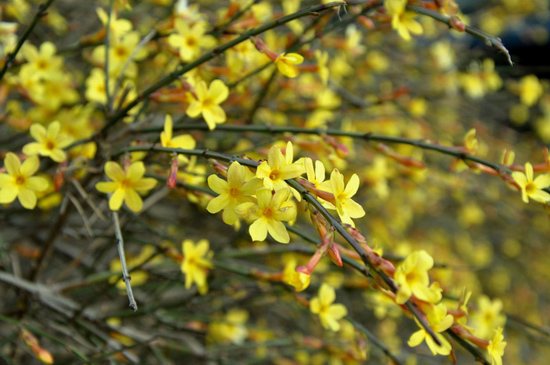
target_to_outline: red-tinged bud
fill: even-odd
[[[369,30],[373,30],[375,29],[375,25],[371,18],[364,16],[359,16],[357,19],[359,23]]]
[[[209,162],[211,166],[216,172],[218,174],[224,177],[228,176],[227,175],[227,166],[224,165],[218,161],[214,159],[209,159]]]
[[[449,20],[449,26],[454,29],[460,32],[465,32],[466,28],[466,26],[459,17],[455,16],[452,16]]]
[[[278,54],[270,50],[262,39],[258,37],[254,38],[251,38],[251,40],[255,46],[257,50],[265,54],[271,61],[275,62],[278,56]]]
[[[128,155],[129,156],[125,156],[122,163],[124,171],[127,172],[129,167],[131,166],[132,162],[130,156]]]
[[[550,164],[549,151],[547,146],[543,147],[543,151],[544,159],[546,165],[549,170],[550,170]]]
[[[301,273],[308,275],[311,275],[311,271],[309,270],[307,266],[301,265],[299,266],[297,266],[295,270],[296,272]]]
[[[178,164],[178,159],[177,155],[172,158],[172,159],[169,177],[166,184],[168,188],[172,189],[176,186],[177,182]]]
[[[348,147],[338,141],[334,136],[327,135],[323,135],[323,138],[325,142],[335,149],[335,151],[340,158],[344,158],[348,156],[349,152]]]
[[[346,227],[345,227],[347,232],[359,243],[362,244],[366,244],[367,242],[366,238],[355,228],[350,226]]]
[[[197,100],[199,99],[194,88],[190,83],[186,81],[184,81],[180,82],[182,83],[183,90],[192,94],[195,99]]]
[[[52,364],[55,362],[51,353],[45,349],[41,347],[37,347],[32,349],[37,359],[46,364]]]
[[[303,337],[302,340],[302,342],[306,347],[313,348],[321,349],[324,345],[322,340],[318,338],[312,337]]]
[[[60,163],[54,176],[54,187],[55,191],[59,191],[60,189],[63,185],[65,181],[65,176],[64,171],[67,166],[68,162],[66,161],[62,161],[64,162]]]
[[[183,260],[183,255],[174,247],[170,245],[165,243],[161,243],[161,246],[164,250],[164,254],[171,259],[177,263],[181,263]]]
[[[21,328],[21,332],[20,334],[21,338],[26,345],[30,348],[34,346],[39,346],[38,340],[37,339],[31,332],[24,328]]]
[[[22,257],[24,257],[30,259],[35,260],[39,258],[41,254],[41,249],[39,248],[34,248],[26,246],[23,244],[16,244],[14,247],[15,252],[16,252]]]
[[[227,11],[226,18],[228,19],[232,17],[239,9],[239,3],[237,2],[232,1],[229,6]]]
[[[328,254],[329,258],[333,261],[332,262],[336,264],[337,266],[342,267],[343,265],[342,259],[338,248],[335,244],[331,244],[329,247]]]
[[[455,352],[453,348],[451,348],[451,351],[449,355],[448,356],[449,359],[452,363],[454,365],[457,363],[457,360]]]

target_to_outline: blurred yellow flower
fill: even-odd
[[[420,345],[425,340],[430,350],[434,356],[438,354],[443,355],[449,355],[452,349],[451,345],[448,341],[440,332],[443,332],[450,328],[453,323],[453,317],[451,314],[447,314],[447,310],[444,304],[442,303],[436,306],[432,306],[427,312],[427,319],[431,328],[442,345],[438,345],[427,331],[423,328],[412,334],[408,342],[409,346],[414,347]],[[420,325],[415,317],[415,321]]]
[[[529,203],[529,197],[534,200],[543,203],[550,201],[550,193],[542,190],[550,186],[550,174],[546,174],[540,175],[533,180],[533,167],[528,161],[525,165],[525,173],[517,171],[512,172],[512,177],[519,186],[522,193],[522,198],[525,203]]]
[[[185,275],[185,288],[187,289],[191,288],[192,284],[196,283],[199,293],[203,295],[207,293],[208,289],[207,277],[208,269],[213,267],[213,266],[210,260],[213,255],[213,251],[209,251],[209,243],[207,239],[202,239],[196,244],[191,240],[186,240],[182,241],[183,259],[181,266],[181,270]]]
[[[504,337],[501,332],[503,331],[502,327],[498,327],[495,332],[493,339],[489,343],[487,350],[491,358],[491,365],[502,365],[502,357],[504,354],[504,350],[507,344],[508,343],[504,341]]]
[[[339,320],[340,320],[347,315],[347,308],[342,304],[333,304],[335,297],[335,292],[333,288],[327,284],[323,283],[319,289],[318,296],[312,299],[310,303],[310,309],[312,313],[320,315],[319,316],[323,327],[335,331],[339,331],[341,327]]]
[[[182,135],[175,137],[172,136],[173,128],[173,123],[171,115],[166,115],[165,120],[164,126],[164,130],[160,136],[161,144],[163,147],[172,148],[190,149],[194,149],[196,145],[196,141],[194,139],[191,135]],[[182,154],[178,154],[178,160],[183,163],[188,162],[188,158]]]

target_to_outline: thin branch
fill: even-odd
[[[119,220],[118,212],[114,211],[112,213],[113,217],[113,221],[115,229],[115,234],[117,243],[117,247],[121,264],[122,278],[125,283],[130,307],[134,312],[138,309],[132,290],[131,284],[130,282],[131,278],[128,273],[128,269],[126,264],[124,248],[124,243]]]
[[[488,47],[492,47],[504,54],[507,58],[510,65],[513,66],[513,62],[509,52],[503,44],[501,39],[497,37],[488,34],[470,26],[465,25],[465,32],[483,41]],[[419,14],[426,15],[436,20],[450,26],[451,19],[453,18],[448,16],[421,6],[407,5],[407,9],[411,10]]]
[[[491,168],[501,175],[512,173],[510,169],[500,164],[466,153],[454,147],[448,147],[422,140],[412,139],[401,137],[394,137],[385,135],[370,133],[344,131],[337,129],[309,128],[280,126],[262,125],[238,125],[222,124],[216,126],[215,131],[233,132],[237,133],[250,132],[273,134],[282,134],[286,133],[297,134],[329,135],[333,136],[348,137],[370,141],[374,141],[390,143],[406,144],[428,150],[436,151],[459,159],[472,161]],[[173,127],[173,131],[190,130],[201,130],[208,131],[208,126],[205,124],[178,124]],[[154,127],[141,130],[140,132],[147,133],[158,133],[162,131],[164,127]]]
[[[105,50],[104,66],[105,78],[104,82],[105,82],[106,105],[108,114],[112,112],[113,104],[113,100],[114,96],[110,94],[109,85],[110,80],[109,73],[109,56],[111,29],[111,23],[114,4],[114,0],[110,0],[109,4],[107,24],[106,25],[106,30],[104,42]]]
[[[5,64],[0,72],[0,81],[3,78],[9,67],[10,67],[24,43],[30,35],[36,25],[40,19],[47,14],[48,7],[52,4],[54,0],[47,0],[46,2],[40,5],[37,12],[28,27],[19,40],[15,48],[12,52],[8,54],[5,60]]]

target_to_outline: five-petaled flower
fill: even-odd
[[[301,272],[297,272],[296,269],[297,264],[296,260],[292,257],[287,263],[284,268],[282,281],[294,287],[297,292],[303,291],[308,287],[310,283],[311,275]]]
[[[238,217],[234,210],[236,206],[242,203],[255,201],[251,198],[262,185],[262,181],[258,178],[254,178],[245,183],[246,168],[236,161],[229,166],[227,173],[227,182],[216,175],[210,175],[208,178],[208,184],[210,188],[220,195],[211,200],[206,209],[211,213],[215,214],[223,209],[223,221],[231,225],[237,223]]]
[[[528,161],[525,165],[525,174],[521,172],[516,171],[512,173],[512,177],[519,186],[522,193],[522,198],[525,203],[528,203],[529,197],[536,201],[544,203],[550,201],[550,194],[542,189],[546,188],[550,186],[550,174],[546,174],[540,175],[533,180],[533,167]]]
[[[288,200],[290,193],[289,188],[281,189],[272,194],[272,190],[263,188],[257,190],[256,194],[257,198],[257,204],[250,202],[246,202],[237,206],[235,209],[236,214],[246,219],[250,219],[255,221],[249,226],[249,232],[253,241],[262,241],[266,239],[268,232],[277,241],[283,243],[288,243],[290,238],[283,221],[291,221],[295,219],[297,212],[294,204]]]
[[[322,184],[326,190],[330,190],[334,196],[335,203],[325,202],[324,205],[329,209],[335,209],[343,223],[350,224],[353,228],[355,225],[351,218],[359,218],[364,216],[365,214],[363,207],[351,199],[356,193],[359,187],[359,178],[357,174],[353,174],[347,184],[344,183],[344,176],[336,169],[334,169],[331,174],[330,181]]]
[[[226,122],[226,116],[225,111],[221,108],[219,104],[226,100],[229,94],[229,89],[221,80],[217,79],[210,83],[208,88],[205,82],[201,80],[196,83],[195,87],[195,91],[197,99],[190,104],[187,110],[187,115],[194,118],[202,114],[210,130],[215,129],[216,124],[220,124]]]
[[[285,180],[295,178],[299,176],[304,172],[304,168],[301,162],[293,162],[293,144],[289,141],[286,148],[284,157],[279,147],[275,145],[270,148],[267,161],[263,161],[257,169],[256,177],[263,179],[264,187],[271,189],[277,190],[288,187]]]
[[[31,176],[39,169],[39,160],[37,156],[32,156],[28,158],[21,164],[20,160],[14,153],[8,152],[5,158],[4,163],[8,174],[0,174],[0,203],[11,203],[18,198],[22,206],[27,209],[34,209],[37,201],[36,191],[43,191],[47,189],[48,184],[47,180],[42,177]]]
[[[180,19],[176,19],[175,24],[176,33],[172,34],[168,37],[168,43],[173,47],[179,49],[181,60],[186,62],[194,59],[200,55],[201,49],[214,47],[216,44],[216,39],[211,35],[205,34],[207,26],[205,22],[199,22],[192,26],[189,26],[187,21]]]
[[[182,242],[183,258],[181,265],[181,270],[185,275],[185,288],[188,289],[196,282],[199,293],[203,295],[207,293],[208,289],[207,277],[208,269],[213,267],[213,266],[210,260],[213,255],[213,251],[209,251],[209,243],[207,239],[202,239],[196,244],[191,240],[185,240]]]
[[[99,182],[95,185],[97,190],[104,193],[112,193],[109,202],[109,208],[114,211],[119,210],[124,201],[128,208],[134,212],[138,212],[142,209],[143,203],[141,198],[138,192],[144,192],[153,188],[157,182],[154,178],[144,178],[145,168],[143,162],[140,161],[132,163],[125,173],[120,165],[114,161],[110,161],[105,164],[105,174],[113,181],[105,182]]]
[[[299,74],[299,70],[297,65],[302,63],[305,59],[300,54],[294,53],[281,53],[274,61],[279,71],[284,75],[291,78],[297,77]]]
[[[339,331],[341,327],[339,320],[347,315],[347,308],[342,304],[333,304],[335,297],[335,291],[330,285],[323,283],[319,290],[318,296],[312,299],[310,303],[310,309],[312,313],[320,315],[319,316],[323,327],[335,331]]]
[[[422,34],[423,30],[422,25],[414,19],[417,13],[406,11],[407,0],[385,0],[384,5],[389,16],[392,16],[392,27],[397,30],[398,34],[404,39],[408,41],[411,40],[410,33],[417,34]]]
[[[72,139],[66,135],[60,134],[61,126],[57,120],[48,125],[47,130],[43,125],[35,123],[30,128],[30,135],[37,141],[26,144],[23,148],[23,153],[30,155],[37,155],[37,154],[48,157],[57,162],[63,162],[66,158],[66,153],[62,150],[72,142]]]

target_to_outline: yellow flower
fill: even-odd
[[[296,260],[292,258],[293,259],[289,260],[285,266],[283,273],[283,277],[282,281],[294,287],[297,292],[303,291],[309,286],[310,282],[310,275],[296,271],[296,267],[297,265]]]
[[[330,181],[325,182],[324,187],[334,195],[335,200],[335,204],[326,201],[324,204],[328,209],[335,209],[343,223],[349,224],[354,227],[354,223],[351,218],[359,218],[364,216],[365,212],[361,205],[351,199],[357,192],[359,185],[359,178],[357,174],[354,174],[349,180],[346,186],[344,182],[344,176],[336,169],[334,169],[331,174]]]
[[[172,138],[173,124],[172,117],[166,114],[164,126],[164,131],[160,134],[161,145],[164,147],[171,148],[194,149],[196,145],[196,141],[194,139],[191,135],[182,135]],[[188,161],[187,157],[178,153],[178,160],[183,163]]]
[[[525,203],[529,203],[529,197],[536,201],[544,203],[550,201],[550,194],[542,189],[546,188],[550,186],[550,174],[539,175],[536,179],[533,180],[533,167],[528,161],[525,165],[525,174],[521,172],[516,171],[512,173],[512,177],[519,186],[522,193],[522,198]]]
[[[236,344],[242,344],[246,339],[248,335],[248,331],[245,324],[248,319],[249,315],[246,310],[238,309],[233,309],[228,312],[223,320],[212,322],[209,327],[207,336],[208,340],[214,343],[227,344],[233,343]]]
[[[216,44],[216,38],[210,35],[206,35],[206,23],[200,22],[190,27],[186,21],[180,18],[178,18],[175,23],[176,33],[172,34],[168,37],[168,43],[173,47],[179,49],[181,60],[187,62],[192,60],[199,56],[201,49],[214,47]]]
[[[421,24],[414,20],[416,13],[406,11],[407,0],[385,0],[384,4],[386,8],[387,13],[392,17],[392,27],[397,30],[398,34],[404,39],[410,42],[411,38],[410,33],[417,34],[423,34],[423,29]]]
[[[48,157],[57,162],[63,162],[66,158],[66,154],[62,149],[68,146],[73,141],[70,137],[60,134],[61,125],[58,121],[54,121],[46,129],[43,125],[36,123],[30,127],[30,135],[38,142],[33,142],[26,144],[23,148],[23,153],[30,155],[37,155],[37,154]]]
[[[434,262],[432,257],[425,251],[421,250],[412,253],[400,264],[395,273],[394,278],[399,287],[396,298],[397,304],[403,304],[414,294],[418,299],[432,303],[438,302],[441,298],[441,294],[437,291],[432,289],[436,287],[429,288],[429,281],[428,272],[433,266]]]
[[[35,191],[43,191],[47,189],[48,185],[47,180],[42,177],[31,176],[39,169],[39,160],[37,156],[32,156],[28,158],[21,164],[17,156],[13,152],[8,152],[5,158],[4,164],[8,174],[0,174],[0,203],[12,203],[17,197],[22,206],[27,209],[34,209],[37,200]]]
[[[310,303],[310,309],[312,313],[320,315],[319,316],[323,327],[335,331],[339,331],[341,327],[339,320],[347,315],[347,308],[342,304],[333,304],[335,297],[335,292],[333,288],[327,284],[323,283],[319,290],[318,296],[312,299]]]
[[[262,183],[260,179],[254,178],[245,183],[246,168],[235,161],[229,166],[227,174],[227,182],[214,174],[208,177],[208,184],[211,189],[220,195],[211,200],[206,208],[210,213],[215,214],[223,209],[223,219],[225,223],[232,225],[236,223],[238,219],[237,215],[234,211],[235,207],[240,204],[246,202],[254,202],[251,196],[255,194],[258,188],[260,188]]]
[[[508,343],[504,341],[504,337],[501,332],[503,331],[502,327],[498,327],[495,332],[493,339],[489,343],[487,350],[491,358],[491,365],[502,365],[502,357],[504,354],[504,350],[507,344]]]
[[[113,181],[105,182],[100,182],[96,184],[96,189],[101,192],[106,193],[112,193],[109,203],[109,208],[114,211],[120,210],[123,200],[131,211],[138,212],[142,209],[143,203],[138,191],[143,192],[151,189],[156,185],[157,181],[152,178],[144,178],[145,168],[143,162],[139,161],[131,164],[126,173],[122,169],[118,163],[110,161],[105,164],[105,174]]]
[[[227,99],[229,92],[228,87],[220,80],[213,80],[208,88],[205,82],[201,80],[195,86],[195,88],[197,99],[190,104],[187,110],[187,115],[194,118],[202,114],[210,130],[215,129],[216,124],[220,124],[226,122],[226,114],[219,104],[220,104]]]
[[[303,56],[296,53],[283,53],[279,55],[274,61],[279,71],[284,75],[291,78],[297,77],[299,74],[299,70],[297,65],[302,63],[304,60]]]
[[[428,334],[424,328],[423,328],[412,334],[408,342],[409,347],[414,347],[419,345],[425,340],[430,350],[434,356],[438,354],[445,355],[449,355],[452,349],[451,345],[446,338],[439,333],[446,331],[453,323],[453,317],[451,314],[447,314],[447,310],[444,304],[442,303],[436,306],[432,306],[430,310],[427,311],[427,317],[430,327],[435,333],[441,345],[437,345],[433,338]],[[420,325],[415,318],[416,323]]]
[[[22,50],[22,54],[29,63],[23,65],[21,72],[31,72],[33,76],[38,79],[48,79],[54,76],[61,71],[63,60],[61,56],[55,56],[56,48],[54,44],[50,42],[45,42],[40,45],[39,51],[36,46],[26,43]]]
[[[207,279],[208,269],[213,267],[213,266],[210,260],[213,255],[213,251],[209,251],[209,243],[207,239],[202,239],[196,244],[190,240],[184,240],[182,243],[183,255],[184,257],[181,266],[181,270],[185,275],[185,288],[188,289],[196,282],[199,293],[203,295],[207,293],[208,289]]]
[[[492,301],[486,296],[480,296],[477,302],[477,309],[470,317],[472,325],[475,329],[475,336],[482,338],[488,338],[494,329],[504,325],[506,321],[505,315],[501,313],[503,305],[502,301],[499,298]]]
[[[311,158],[304,158],[304,163],[308,181],[314,184],[317,189],[321,189],[321,185],[325,179],[325,168],[322,162],[318,160],[315,161],[315,169]]]
[[[537,76],[533,75],[527,75],[520,80],[519,87],[520,97],[522,104],[527,106],[531,106],[535,104],[542,95],[544,90],[542,85],[539,80]]]
[[[288,187],[285,180],[295,178],[301,175],[304,169],[302,164],[298,162],[293,162],[293,144],[289,141],[286,148],[284,157],[279,147],[275,145],[270,148],[267,161],[263,161],[257,169],[256,176],[262,180],[265,188],[277,190]]]
[[[328,84],[329,73],[328,62],[328,56],[329,58],[328,52],[319,50],[315,50],[315,56],[317,60],[318,64],[317,63],[318,72],[324,86]]]
[[[277,241],[283,243],[288,243],[290,239],[289,235],[282,221],[291,221],[295,219],[297,213],[295,205],[288,199],[291,191],[287,188],[278,190],[274,195],[270,189],[263,188],[256,191],[257,199],[257,204],[251,202],[247,202],[239,205],[235,208],[235,213],[247,219],[255,220],[249,227],[249,232],[253,241],[262,241],[266,239],[268,232]]]

